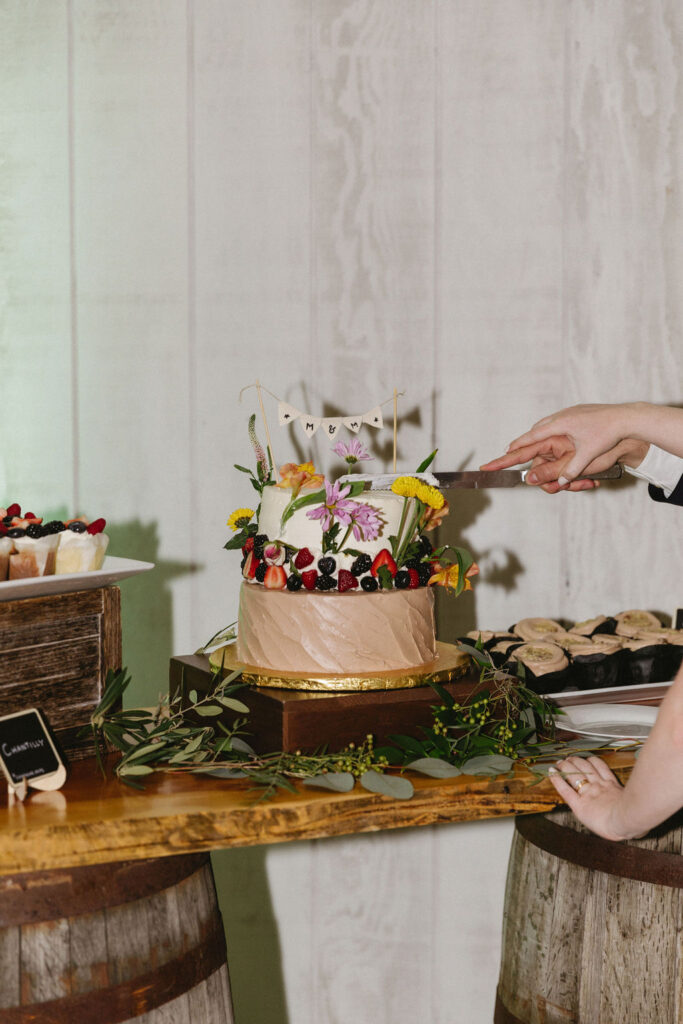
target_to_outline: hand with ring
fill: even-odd
[[[606,839],[619,841],[625,838],[614,825],[615,813],[621,800],[624,789],[616,777],[603,760],[594,756],[586,758],[578,756],[571,756],[565,760],[559,761],[550,771],[550,779],[558,793],[580,821],[592,831]]]

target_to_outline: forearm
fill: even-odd
[[[611,825],[614,833],[626,838],[642,835],[683,807],[683,676],[680,672],[661,707],[657,720],[650,736],[644,746],[628,781],[613,808]]]
[[[641,402],[625,406],[624,410],[631,410],[630,427],[628,431],[628,435],[641,441],[651,443],[664,450],[683,458],[683,409],[670,406],[662,406]]]

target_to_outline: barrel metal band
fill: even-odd
[[[585,868],[603,872],[610,875],[677,888],[683,888],[683,856],[607,840],[595,835],[581,832],[559,825],[542,815],[519,816],[516,820],[516,828],[522,837],[535,846],[559,859]]]
[[[204,866],[208,861],[208,854],[192,854],[159,858],[32,872],[3,876],[0,880],[0,923],[1,927],[18,926],[95,912],[148,897],[177,884]]]
[[[496,996],[493,1024],[527,1024],[508,1010],[502,1001],[499,991],[497,989]]]
[[[1,1012],[2,1024],[89,1024],[94,1021],[105,1021],[109,1024],[120,1024],[143,1015],[188,992],[207,979],[226,963],[226,949],[223,931],[219,921],[214,921],[201,941],[202,945],[190,949],[180,956],[150,971],[146,972],[118,985],[25,1006],[3,1008]]]

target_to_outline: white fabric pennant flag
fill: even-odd
[[[305,435],[310,438],[312,438],[322,423],[322,418],[309,416],[308,414],[300,413],[299,420],[300,423]]]
[[[334,439],[342,425],[344,421],[340,418],[329,418],[323,420],[322,427],[329,440]]]
[[[363,422],[363,415],[358,415],[356,416],[348,417],[343,419],[344,426],[350,431],[354,433],[358,433]]]
[[[380,405],[376,407],[362,416],[363,423],[379,429],[383,427],[383,419]]]
[[[302,415],[299,410],[285,402],[281,401],[278,404],[278,422],[280,426],[288,424],[301,417]]]

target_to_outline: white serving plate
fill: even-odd
[[[4,581],[0,582],[0,601],[5,601],[31,597],[54,595],[108,586],[128,577],[154,569],[154,563],[112,556],[106,556],[101,569],[87,572],[63,574]]]
[[[672,685],[672,680],[652,683],[636,683],[624,686],[581,690],[577,688],[566,688],[555,693],[543,694],[544,699],[553,700],[561,706],[575,704],[575,697],[579,702],[588,696],[604,697],[611,694],[612,703],[635,701],[639,698],[650,696],[661,696],[657,691],[665,690]]]
[[[653,706],[600,703],[567,707],[564,714],[555,717],[556,726],[564,731],[570,731],[580,735],[605,740],[644,740],[648,735],[656,719],[659,708]]]

